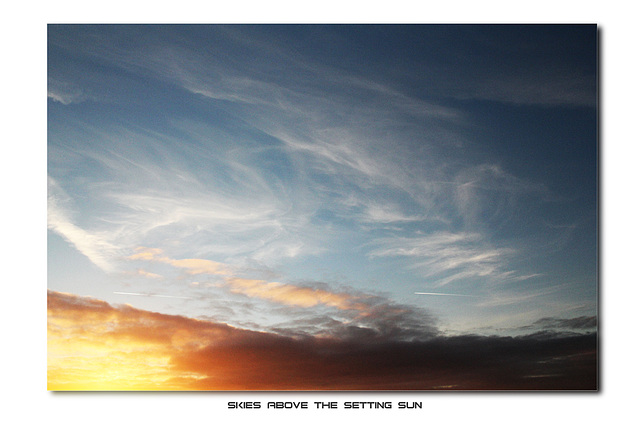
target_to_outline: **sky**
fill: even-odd
[[[598,234],[597,28],[592,25],[96,25],[48,25],[47,206],[48,228],[48,389],[226,390],[509,389],[595,389],[597,380]]]

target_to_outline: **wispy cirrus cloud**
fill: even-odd
[[[487,100],[519,105],[558,106],[595,108],[597,104],[595,93],[596,81],[595,76],[590,73],[574,69],[547,68],[542,66],[535,69],[521,69],[510,72],[495,70],[494,74],[480,75],[476,81],[469,82],[464,86],[458,88],[457,97],[464,99],[476,99]]]
[[[455,186],[454,200],[458,213],[468,225],[478,226],[480,224],[500,224],[513,218],[513,209],[520,199],[535,197],[539,199],[550,197],[550,191],[542,184],[528,181],[518,177],[504,170],[499,164],[479,164],[461,169],[454,178]]]
[[[48,210],[47,214],[48,228],[60,235],[97,266],[105,271],[112,271],[114,267],[113,262],[114,258],[118,255],[119,248],[110,241],[108,234],[99,231],[95,232],[88,231],[76,225],[72,219],[71,215],[65,205],[70,199],[53,179],[49,178],[48,183]]]
[[[180,141],[163,149],[157,148],[156,139],[142,131],[107,131],[88,128],[82,138],[95,138],[104,142],[101,148],[92,149],[78,142],[77,147],[64,147],[94,167],[90,169],[78,168],[74,170],[77,192],[82,191],[91,202],[84,206],[84,218],[94,220],[81,226],[87,233],[97,234],[97,228],[105,242],[120,249],[130,250],[144,242],[165,246],[169,242],[188,238],[197,243],[199,252],[231,259],[246,257],[262,261],[296,256],[319,251],[322,234],[306,227],[314,208],[303,204],[293,209],[293,199],[282,191],[284,186],[276,182],[268,186],[258,170],[249,165],[220,153],[216,157],[209,152],[195,157],[204,165],[217,167],[203,176],[195,176],[185,158],[175,151],[184,151]],[[51,171],[55,176],[56,170],[66,170],[66,158],[54,154],[51,160]],[[92,176],[97,169],[104,171],[113,179],[95,184]],[[161,158],[171,159],[168,165],[155,163],[146,153],[154,149]],[[50,210],[52,216],[57,207],[51,202]],[[208,185],[208,179],[216,182],[215,186]],[[233,150],[240,147],[230,146],[228,154]],[[217,239],[209,239],[209,235],[216,235]],[[137,142],[127,146],[127,141]],[[194,137],[200,137],[200,129]]]
[[[48,83],[47,96],[53,100],[62,104],[67,105],[84,101],[89,98],[78,85],[61,81],[54,78],[49,78]]]
[[[472,277],[486,277],[490,279],[497,279],[509,277],[514,278],[513,272],[505,270],[506,265],[505,258],[514,252],[508,248],[497,248],[483,242],[482,235],[475,233],[455,233],[443,232],[430,235],[411,237],[395,237],[378,239],[374,244],[379,247],[369,252],[370,257],[403,257],[411,259],[411,267],[417,270],[425,277],[438,277],[437,286],[443,286],[456,280]]]
[[[521,304],[528,304],[540,306],[540,301],[551,295],[560,294],[565,290],[572,286],[567,283],[555,285],[541,288],[537,287],[530,289],[526,288],[520,289],[502,290],[501,292],[492,294],[482,301],[477,304],[482,307],[494,307]],[[533,275],[531,276],[524,276],[523,281],[537,276]]]

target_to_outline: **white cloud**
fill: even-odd
[[[508,263],[507,258],[515,252],[511,248],[498,248],[484,242],[482,235],[475,233],[459,233],[441,232],[424,236],[383,238],[375,240],[373,244],[379,248],[369,252],[370,257],[406,257],[411,259],[410,265],[423,276],[437,278],[434,286],[441,287],[458,280],[476,277],[484,277],[492,281],[519,280],[531,276],[518,276],[513,272],[506,269]]]
[[[87,95],[82,90],[79,86],[67,82],[63,82],[49,77],[48,84],[48,89],[47,96],[55,101],[66,105],[74,103],[79,103],[88,99]]]
[[[98,267],[105,271],[111,271],[113,268],[113,261],[118,252],[118,248],[110,242],[104,233],[86,230],[74,224],[63,205],[64,201],[69,199],[64,192],[53,179],[49,178],[48,197],[48,209],[47,213],[48,221],[48,228],[57,233],[72,245]]]
[[[460,92],[459,98],[472,98],[497,101],[521,105],[527,105],[595,107],[596,103],[595,89],[596,85],[595,76],[567,70],[551,69],[535,69],[521,72],[517,74],[506,74],[502,72],[497,72],[475,83],[472,87]]]

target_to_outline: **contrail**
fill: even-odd
[[[190,299],[192,298],[190,297],[172,296],[156,294],[135,293],[129,292],[112,292],[115,294],[125,295],[140,296],[154,297],[169,298]]]
[[[466,297],[478,297],[474,295],[455,294],[445,293],[437,293],[419,292],[415,292],[415,294],[422,295],[444,296]]]

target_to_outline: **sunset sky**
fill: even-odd
[[[57,390],[588,389],[596,388],[597,262],[597,30],[595,25],[527,26],[315,25],[311,26],[49,25],[48,30],[48,388]]]

